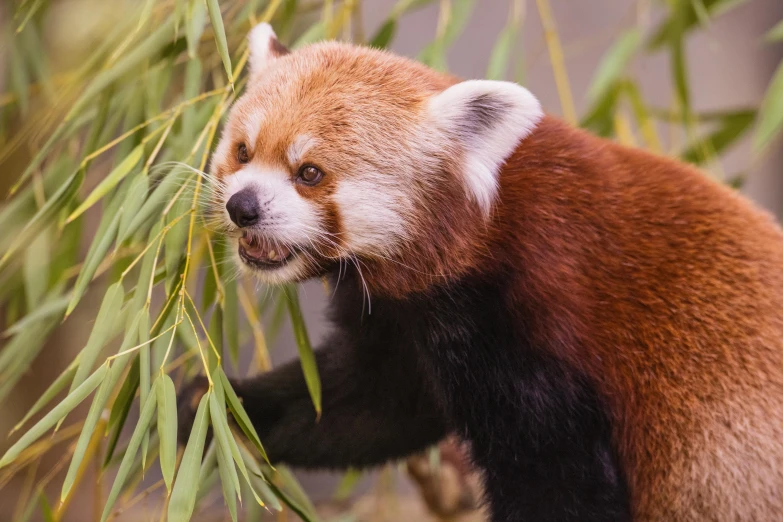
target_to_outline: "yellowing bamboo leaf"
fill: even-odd
[[[66,223],[73,221],[73,220],[109,193],[109,191],[113,188],[129,174],[142,158],[144,151],[144,144],[139,144],[108,174],[73,213],[66,219]]]
[[[138,420],[119,468],[113,484],[104,506],[101,522],[105,522],[111,513],[111,510],[127,478],[145,433],[147,433],[151,420],[155,411],[156,401],[156,393],[151,393],[142,406]],[[156,389],[160,384],[161,380],[157,378],[153,386]]]
[[[209,401],[212,393],[210,389],[202,398],[199,404],[191,432],[181,462],[170,498],[168,509],[168,522],[185,522],[189,521],[195,507],[196,495],[198,491],[202,455],[207,432],[209,415]]]
[[[9,448],[0,460],[0,469],[14,461],[24,449],[39,438],[79,404],[99,385],[106,375],[108,369],[108,365],[103,365],[85,380],[27,432],[13,445]]]

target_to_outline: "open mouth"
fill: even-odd
[[[239,240],[238,252],[243,261],[252,266],[262,269],[271,269],[283,266],[292,258],[294,254],[292,250],[279,244],[275,245],[271,241],[244,233]]]

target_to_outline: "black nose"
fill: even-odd
[[[256,224],[260,218],[260,210],[257,197],[253,191],[249,189],[244,189],[231,196],[226,205],[226,208],[232,221],[239,227],[247,227]]]

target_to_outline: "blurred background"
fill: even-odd
[[[271,3],[282,4],[271,20],[286,45],[331,37],[386,44],[396,53],[420,59],[465,78],[497,77],[522,83],[540,99],[546,111],[619,141],[699,163],[707,174],[729,182],[779,218],[783,213],[783,148],[777,132],[783,120],[783,79],[775,81],[783,58],[783,3],[779,0],[549,0],[401,1],[395,0],[269,2],[257,1],[220,2],[230,51],[236,61],[251,19],[261,19]],[[0,190],[4,195],[15,185],[63,116],[64,108],[79,97],[66,91],[74,71],[86,71],[85,85],[105,68],[85,65],[96,48],[109,41],[124,55],[139,49],[137,40],[122,44],[122,31],[136,30],[137,20],[146,20],[141,35],[173,9],[172,2],[129,0],[20,0],[0,5],[0,111]],[[298,471],[300,483],[326,520],[435,520],[432,495],[464,495],[457,520],[483,520],[475,499],[475,482],[468,471],[445,458],[438,467],[429,454],[416,465],[432,466],[458,493],[427,484],[424,493],[402,463],[360,476]],[[112,471],[101,473],[99,464],[87,466],[66,509],[57,510],[57,502],[65,468],[60,462],[70,443],[68,439],[13,477],[0,474],[0,520],[91,520],[101,513]],[[108,276],[98,276],[68,320],[56,328],[0,404],[0,452],[13,440],[4,437],[83,347],[91,331]],[[128,505],[112,514],[115,520],[161,520],[161,503],[166,490],[155,486],[160,477],[155,466],[125,499]],[[329,296],[319,281],[300,287],[302,309],[312,343],[316,346],[327,330],[322,315]],[[298,352],[289,320],[262,313],[273,366],[296,357]],[[197,51],[204,59],[200,92],[225,83],[222,63],[207,22]],[[200,505],[192,520],[229,520],[217,485]],[[144,79],[126,71],[114,88],[117,94],[146,97]],[[100,223],[100,208],[86,212],[79,249],[83,258]],[[80,194],[87,195],[116,164],[110,158],[91,167]],[[4,330],[20,316],[10,292],[3,295]],[[241,336],[241,361],[251,361],[254,339],[248,332]],[[330,34],[329,22],[340,17],[346,4],[351,18]],[[48,479],[34,508],[26,509],[42,478]],[[286,510],[268,519],[295,520],[296,515]],[[156,102],[164,108],[177,96],[169,92]],[[87,403],[81,405],[70,421],[86,414]],[[173,58],[176,77],[185,58]],[[78,143],[72,145],[74,158],[82,159]],[[201,128],[185,134],[193,142]],[[0,230],[8,240],[13,230]],[[67,145],[58,154],[68,155]]]

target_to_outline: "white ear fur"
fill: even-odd
[[[288,52],[278,41],[275,33],[270,24],[266,23],[259,23],[249,32],[249,46],[250,52],[249,63],[251,76],[255,76],[266,68],[278,58]]]
[[[528,90],[516,84],[509,82],[482,80],[472,80],[459,83],[447,89],[430,100],[428,109],[432,119],[440,129],[446,133],[448,139],[455,140],[466,156],[462,173],[467,194],[474,199],[487,216],[498,191],[498,174],[502,165],[518,146],[519,142],[530,134],[543,116],[539,102]]]

